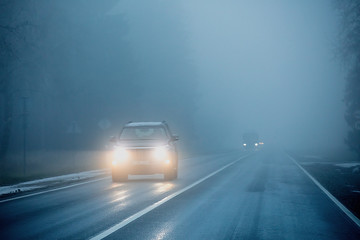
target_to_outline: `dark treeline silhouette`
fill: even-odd
[[[1,1],[0,34],[0,99],[1,119],[0,126],[1,160],[5,160],[9,152],[19,152],[23,145],[23,124],[25,119],[28,150],[101,149],[107,144],[109,136],[117,134],[123,124],[130,120],[141,121],[152,121],[167,120],[183,139],[194,139],[193,115],[196,109],[195,104],[196,96],[195,69],[187,60],[186,36],[176,18],[176,10],[173,5],[157,6],[144,1],[139,12],[146,12],[146,18],[141,18],[145,38],[129,37],[129,25],[122,11],[113,11],[119,3],[115,0],[105,1],[96,0],[88,1],[12,1]],[[23,104],[27,105],[25,118]]]
[[[345,1],[337,1],[338,6],[341,13],[343,22],[342,27],[342,52],[348,67],[348,72],[346,80],[345,96],[344,99],[346,106],[345,118],[348,124],[349,128],[348,134],[345,140],[345,142],[351,150],[357,153],[360,159],[360,2],[356,0],[347,0]]]

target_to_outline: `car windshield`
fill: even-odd
[[[143,126],[139,127],[128,127],[124,128],[120,135],[120,140],[163,140],[167,139],[167,135],[165,129],[162,127],[156,127],[150,126],[152,127],[146,126]]]

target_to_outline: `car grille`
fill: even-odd
[[[132,149],[131,152],[131,157],[132,161],[153,161],[152,153],[153,149]]]

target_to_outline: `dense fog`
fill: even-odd
[[[29,150],[70,149],[105,149],[110,136],[118,134],[122,125],[129,121],[157,121],[166,120],[180,137],[183,148],[196,152],[207,152],[241,148],[242,133],[255,130],[264,142],[286,148],[343,147],[346,133],[346,124],[344,120],[344,66],[337,57],[338,37],[340,27],[338,14],[331,1],[289,1],[285,0],[267,1],[134,1],[126,0],[94,1],[30,1],[2,1],[0,22],[1,28],[1,111],[2,151],[17,152],[22,148],[25,121]]]
[[[185,1],[183,13],[184,21],[188,30],[189,41],[192,48],[192,56],[195,60],[198,72],[199,88],[201,95],[198,106],[197,123],[205,122],[211,131],[206,133],[220,144],[236,147],[238,139],[242,132],[251,130],[256,131],[263,137],[265,142],[274,143],[291,148],[330,148],[342,146],[346,130],[344,118],[344,105],[342,101],[344,93],[344,66],[338,57],[340,20],[334,2],[325,0],[321,1],[252,1],[209,1]]]

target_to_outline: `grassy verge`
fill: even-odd
[[[22,155],[17,153],[10,154],[6,162],[2,164],[0,174],[0,185],[8,185],[31,180],[79,172],[99,169],[106,168],[109,164],[109,153],[105,151],[37,151],[27,153],[26,172],[24,175],[23,167],[24,165]]]
[[[292,152],[291,155],[295,157],[298,162],[321,184],[345,206],[359,218],[360,218],[360,161],[353,154],[346,151],[343,152],[339,151],[329,153],[319,152],[315,153],[297,152]]]

